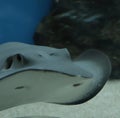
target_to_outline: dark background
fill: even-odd
[[[113,69],[112,70],[111,79],[120,79],[120,0],[60,0],[59,2],[55,4],[51,11],[49,15],[43,19],[42,24],[41,22],[34,36],[34,40],[36,45],[42,45],[59,48],[67,48],[70,52],[73,58],[77,56],[82,52],[85,50],[90,49],[97,49],[102,51],[107,54],[110,58],[112,65]]]

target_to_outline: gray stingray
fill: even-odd
[[[101,90],[108,79],[110,75],[111,71],[111,64],[109,59],[106,55],[101,52],[97,50],[90,50],[86,51],[76,58],[77,59],[72,60],[69,53],[67,49],[59,49],[43,46],[38,46],[21,43],[13,42],[15,43],[7,43],[0,45],[0,55],[1,53],[0,60],[0,110],[1,110],[23,104],[31,103],[36,102],[47,102],[57,104],[69,105],[73,105],[80,104],[87,101],[92,98]]]

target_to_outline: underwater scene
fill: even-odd
[[[0,0],[0,77],[0,118],[119,118],[120,116],[120,51],[120,0],[18,0],[20,1],[12,0]]]

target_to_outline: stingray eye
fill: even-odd
[[[4,67],[2,68],[6,69],[10,69],[12,67],[13,63],[13,59],[14,58],[10,57],[5,61]]]
[[[21,65],[25,64],[26,61],[25,60],[24,56],[20,54],[17,54],[13,56],[15,64],[16,65]]]
[[[16,59],[18,62],[22,62],[23,61],[23,57],[19,54],[16,55]]]
[[[4,63],[3,68],[4,69],[6,70],[14,68],[18,68],[24,65],[25,64],[25,60],[23,56],[21,54],[18,54],[8,57]]]

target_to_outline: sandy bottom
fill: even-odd
[[[73,106],[68,106],[56,105],[45,103],[37,103],[24,105],[8,109],[0,112],[0,118],[13,118],[27,116],[50,116],[62,118],[120,118],[120,81],[109,81],[111,82],[107,82],[107,83],[100,93],[95,97],[91,100],[81,105]]]

